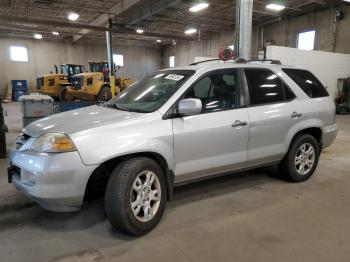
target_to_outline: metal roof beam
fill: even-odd
[[[182,2],[182,0],[160,0],[153,3],[147,3],[149,4],[143,6],[143,8],[138,10],[139,11],[132,14],[130,16],[125,22],[126,26],[129,26],[137,23],[144,19],[145,19],[155,14],[163,11],[170,7],[171,7]]]
[[[116,16],[120,14],[128,9],[140,1],[141,0],[122,0],[108,10],[103,14],[99,16],[90,23],[89,24],[89,25],[96,26],[106,26],[109,18],[111,17],[109,16]],[[91,31],[88,29],[83,29],[79,31],[77,35],[73,35],[73,42],[75,42],[82,38],[84,34],[87,34]]]
[[[99,26],[87,24],[82,24],[74,22],[70,22],[53,20],[47,20],[35,18],[30,18],[18,16],[3,15],[5,16],[0,16],[0,21],[7,21],[5,22],[11,21],[14,23],[19,22],[23,22],[28,24],[56,26],[69,28],[86,29],[98,31],[105,31],[108,29],[104,26]],[[171,39],[193,40],[195,38],[191,36],[178,36],[167,34],[163,34],[148,32],[144,32],[143,35],[146,36]],[[139,35],[134,30],[115,25],[111,28],[111,32],[124,34]]]

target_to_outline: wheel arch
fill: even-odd
[[[140,152],[132,153],[115,157],[107,160],[99,165],[92,173],[89,177],[85,190],[84,199],[86,201],[96,198],[96,196],[100,196],[105,194],[105,191],[108,180],[114,168],[123,162],[129,159],[139,157],[146,157],[150,158],[154,160],[159,164],[163,171],[165,176],[167,187],[167,196],[168,200],[172,200],[174,177],[174,173],[170,168],[165,158],[161,154],[154,152],[149,151]]]
[[[309,127],[302,129],[298,130],[291,138],[288,145],[287,151],[288,153],[288,151],[296,137],[297,137],[302,134],[308,134],[314,137],[317,141],[319,145],[320,151],[322,148],[322,140],[323,132],[321,127],[319,126],[311,126],[313,127]]]

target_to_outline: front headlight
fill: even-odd
[[[76,151],[76,147],[75,146],[71,140],[67,135],[59,133],[48,133],[42,135],[35,140],[31,146],[31,149],[34,150],[42,152],[51,153],[69,152]]]

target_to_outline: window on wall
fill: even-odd
[[[124,66],[124,62],[123,55],[121,54],[113,54],[113,61],[116,66]]]
[[[170,56],[169,59],[169,67],[174,67],[175,65],[175,56]]]
[[[27,62],[28,60],[28,56],[27,49],[26,47],[18,46],[11,46],[10,49],[10,55],[11,61],[22,62]]]
[[[297,48],[299,49],[308,50],[312,50],[314,49],[315,35],[315,30],[309,30],[311,31],[302,32],[298,34],[297,43]]]

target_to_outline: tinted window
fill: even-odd
[[[310,97],[315,98],[320,97],[324,97],[329,95],[328,93],[322,84],[313,74],[306,70],[294,69],[283,69],[283,70],[289,77],[293,79],[300,88]]]
[[[93,80],[93,78],[91,77],[87,79],[87,86],[92,86]]]
[[[216,71],[207,75],[202,78],[187,91],[184,97],[187,98],[197,98],[201,100],[203,107],[202,112],[210,112],[231,109],[236,108],[236,89],[238,86],[238,77],[237,70],[229,69],[231,70],[224,70]]]
[[[282,102],[286,100],[289,100],[295,97],[291,90],[289,89],[277,75],[270,70],[266,69],[247,68],[244,69],[247,80],[249,92],[250,99],[250,103],[253,105],[265,104],[278,102]]]

